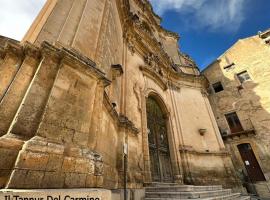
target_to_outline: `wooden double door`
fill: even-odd
[[[150,157],[151,169],[151,173],[152,181],[157,182],[172,182],[173,180],[170,155],[168,139],[167,132],[167,120],[158,103],[154,98],[149,97],[147,100],[146,111],[147,109],[147,118],[148,136],[148,140]]]

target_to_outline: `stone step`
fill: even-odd
[[[218,190],[222,190],[222,186],[221,185],[207,186],[202,186],[184,185],[176,185],[170,186],[164,185],[166,186],[152,187],[150,186],[145,188],[146,192],[154,192],[158,191],[163,192],[163,191],[168,192],[170,191],[175,192],[194,191],[209,191]]]
[[[251,197],[249,196],[242,196],[239,198],[234,200],[251,200]]]
[[[202,198],[178,198],[180,197],[176,198],[145,198],[145,200],[189,200],[193,199],[204,200],[250,200],[250,197],[246,196],[240,196],[240,193],[236,193],[232,194],[226,195],[214,197]]]
[[[145,194],[146,198],[183,198],[181,199],[200,198],[213,197],[229,195],[231,194],[231,189],[225,189],[221,190],[205,191],[187,192],[162,192],[158,191],[152,192],[146,192]]]
[[[173,183],[159,182],[147,182],[143,184],[145,185],[143,186],[148,187],[164,187],[164,186],[166,187],[169,186],[167,187],[172,186],[176,186],[180,185],[177,183]]]

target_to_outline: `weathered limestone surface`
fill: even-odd
[[[29,30],[22,42],[18,43],[1,37],[0,77],[6,77],[1,85],[0,118],[0,154],[5,156],[0,161],[0,186],[8,188],[59,188],[98,187],[114,189],[123,187],[123,173],[124,169],[123,150],[124,143],[128,145],[128,188],[141,189],[144,183],[152,181],[152,175],[149,148],[146,104],[148,97],[154,98],[160,106],[166,121],[166,128],[172,172],[172,182],[192,184],[222,184],[226,187],[240,188],[239,182],[236,178],[230,156],[225,150],[213,113],[206,95],[207,80],[199,73],[196,65],[192,59],[180,52],[177,44],[179,36],[160,27],[160,18],[154,14],[148,1],[130,0],[49,0]],[[204,134],[199,133],[204,129]]]
[[[17,189],[13,190],[5,189],[0,191],[0,198],[4,200],[5,196],[10,196],[11,200],[13,196],[18,196],[21,198],[32,198],[47,199],[51,199],[58,198],[67,200],[83,198],[93,199],[108,200],[112,200],[112,196],[111,191],[104,189],[49,189],[29,190],[21,190]]]
[[[237,145],[249,143],[261,168],[266,180],[264,184],[260,183],[256,184],[257,192],[262,196],[270,196],[269,184],[270,178],[270,98],[270,92],[269,88],[270,80],[270,62],[269,58],[270,48],[266,42],[267,36],[269,39],[269,30],[259,35],[257,35],[237,41],[234,45],[223,54],[203,72],[211,84],[221,81],[224,90],[218,93],[211,92],[209,98],[219,127],[222,133],[228,132],[228,134],[223,135],[226,147],[231,153],[233,157],[233,163],[238,173],[245,169],[245,165],[238,150]],[[225,117],[225,113],[236,112],[243,128],[243,134],[234,135],[229,132],[230,129]],[[241,83],[237,75],[246,70],[250,77],[250,79]]]
[[[14,188],[59,188],[90,187],[101,187],[103,180],[103,161],[101,156],[94,151],[88,148],[89,135],[88,132],[91,126],[91,116],[93,112],[93,108],[95,96],[91,95],[96,92],[103,94],[104,87],[110,83],[105,77],[103,73],[95,67],[95,63],[82,57],[74,52],[63,49],[58,49],[52,46],[47,43],[43,43],[39,49],[27,44],[23,47],[18,44],[13,44],[20,46],[21,51],[27,55],[21,66],[19,71],[7,91],[8,91],[1,102],[1,120],[3,127],[3,135],[0,139],[0,151],[3,156],[0,161],[1,173],[1,187]],[[30,50],[38,55],[38,59],[33,62],[32,58],[27,56]],[[103,91],[99,89],[97,90],[97,86],[102,87]],[[9,102],[16,97],[15,102]],[[21,84],[17,83],[21,80]]]

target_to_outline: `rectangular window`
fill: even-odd
[[[244,71],[238,74],[237,75],[238,78],[241,83],[245,82],[246,81],[251,79],[247,71]]]
[[[243,129],[239,119],[236,113],[237,112],[233,112],[233,113],[226,114],[225,116],[231,131],[231,133],[234,133],[243,131]]]
[[[218,83],[214,83],[212,86],[215,92],[216,93],[217,93],[224,90],[223,86],[222,86],[221,82],[216,82]]]
[[[269,36],[264,40],[267,45],[270,45],[270,36]]]

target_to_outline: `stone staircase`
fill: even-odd
[[[145,200],[175,200],[179,199],[184,200],[196,199],[209,200],[250,200],[250,196],[243,196],[242,197],[240,193],[232,193],[231,189],[223,189],[221,185],[207,186],[203,186],[183,185],[179,185],[175,183],[150,183],[145,189]]]

